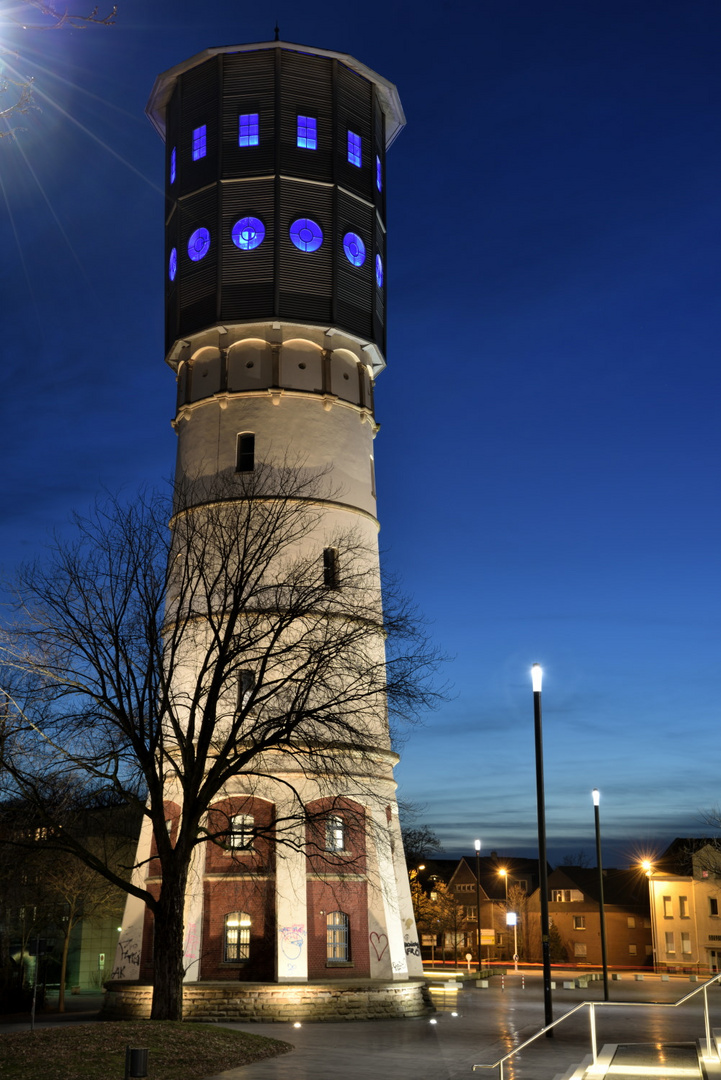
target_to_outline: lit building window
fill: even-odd
[[[252,846],[254,835],[254,819],[252,815],[242,814],[237,814],[230,817],[229,822],[229,830],[227,843],[229,847],[240,850],[249,850]]]
[[[211,240],[209,230],[202,227],[195,230],[191,235],[188,244],[188,254],[191,260],[196,262],[202,260],[209,250]]]
[[[377,253],[375,261],[375,272],[376,282],[379,288],[382,288],[383,284],[384,276],[383,263],[380,255]]]
[[[177,249],[174,247],[171,251],[169,258],[168,270],[169,278],[171,282],[175,280],[177,273]]]
[[[257,113],[239,115],[239,130],[238,145],[242,147],[255,146],[259,144],[259,113]]]
[[[175,183],[177,172],[177,150],[174,146],[171,151],[170,158],[169,179],[171,184]]]
[[[206,156],[207,150],[207,125],[204,124],[193,130],[192,141],[192,159],[196,161]]]
[[[347,157],[349,162],[355,166],[360,167],[362,162],[362,141],[360,136],[349,130],[347,131]]]
[[[681,935],[681,950],[682,954],[686,955],[690,955],[692,951],[691,944],[691,940],[690,933],[682,932]]]
[[[339,589],[339,574],[338,551],[334,548],[326,548],[323,552],[323,561],[324,583],[325,587],[332,589]]]
[[[327,963],[344,963],[349,961],[349,920],[347,915],[339,910],[327,913]]]
[[[297,146],[303,148],[317,150],[317,121],[315,117],[297,115]]]
[[[365,246],[361,238],[355,232],[347,232],[343,238],[343,247],[347,258],[353,266],[359,267],[365,262],[366,252]]]
[[[634,916],[628,916],[627,919],[627,927],[630,928],[635,928],[636,926],[636,921]]]
[[[321,228],[316,222],[311,219],[306,218],[296,219],[291,226],[289,231],[291,240],[298,249],[304,252],[313,252],[319,248],[323,241],[323,233]]]
[[[326,819],[325,838],[325,847],[327,851],[344,851],[345,832],[343,819],[337,815],[333,815]]]
[[[233,912],[225,916],[224,927],[224,962],[237,962],[249,959],[250,930],[251,926],[250,915],[244,912]]]
[[[233,226],[231,233],[233,243],[242,250],[252,250],[259,247],[265,237],[265,226],[258,218],[249,216],[238,220]]]

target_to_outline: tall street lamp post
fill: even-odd
[[[601,943],[604,990],[604,1000],[609,1001],[608,972],[605,912],[604,902],[603,879],[600,828],[600,816],[599,812],[600,794],[599,789],[593,789],[592,796],[594,808],[596,850],[599,885],[599,899]]]
[[[482,963],[481,956],[481,901],[480,896],[481,892],[480,879],[480,858],[481,840],[477,838],[474,842],[476,865],[476,889],[477,911],[478,956],[478,977],[480,980]]]
[[[542,683],[542,668],[538,663],[531,667],[534,711],[538,833],[542,955],[543,969],[545,1027],[553,1023],[551,984],[550,943],[550,931],[546,840],[542,729],[542,705],[541,701]],[[546,1032],[547,1037],[553,1037],[553,1028]]]

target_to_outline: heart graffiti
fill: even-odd
[[[388,940],[386,935],[374,931],[370,933],[369,938],[371,944],[375,952],[378,961],[380,961],[388,949]]]

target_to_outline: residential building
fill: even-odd
[[[721,971],[721,851],[716,841],[705,839],[676,839],[649,872],[648,881],[656,968],[664,972],[708,975]]]
[[[549,916],[552,929],[552,959],[592,968],[602,964],[599,878],[597,869],[562,865],[549,875]],[[643,967],[652,962],[652,938],[650,914],[645,876],[637,870],[608,869],[603,872],[604,905],[608,967],[618,969]],[[528,901],[529,929],[529,959],[541,962],[540,921],[540,893],[538,889]]]

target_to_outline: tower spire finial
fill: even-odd
[[[275,41],[279,41],[279,37],[280,33],[279,27],[277,19],[276,20],[276,24],[274,30],[275,37]]]

